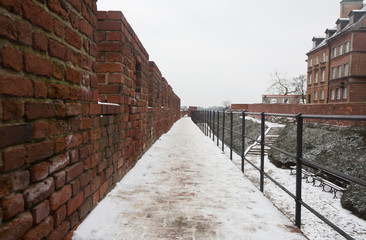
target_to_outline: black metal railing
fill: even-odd
[[[295,223],[297,227],[301,228],[301,207],[304,207],[344,237],[347,239],[353,239],[352,237],[324,216],[302,200],[302,167],[306,166],[311,168],[320,170],[325,173],[330,175],[359,185],[366,186],[366,181],[346,174],[342,172],[335,170],[304,158],[303,157],[303,120],[306,119],[342,120],[347,121],[366,121],[366,116],[325,115],[313,115],[295,114],[257,113],[244,111],[239,113],[220,111],[202,111],[193,111],[191,117],[194,123],[199,126],[206,136],[212,137],[215,142],[215,135],[212,130],[216,127],[216,131],[217,147],[221,138],[222,152],[226,144],[230,149],[230,159],[233,160],[233,150],[241,157],[241,169],[244,174],[244,162],[248,163],[260,172],[260,191],[264,192],[264,178],[267,178],[294,199],[295,203]],[[273,149],[296,160],[296,190],[294,194],[264,171],[264,148],[267,147]],[[296,141],[296,155],[265,142],[265,117],[283,117],[296,119],[297,124]],[[245,139],[247,138],[260,144],[261,148],[260,155],[260,168],[245,157]],[[260,138],[258,139],[248,136],[245,131],[246,119],[248,115],[253,116],[260,116]],[[233,130],[233,114],[240,114],[242,118],[241,132]],[[233,134],[241,135],[241,152],[233,149]],[[230,115],[230,126],[225,126],[225,116]],[[230,135],[228,141],[225,140],[225,130],[229,131]],[[222,132],[220,136],[220,124],[222,129]],[[220,123],[220,118],[223,121]]]

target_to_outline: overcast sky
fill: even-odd
[[[312,48],[312,36],[324,36],[325,28],[333,28],[339,15],[339,6],[340,0],[121,0],[117,1],[107,0],[97,0],[98,10],[121,10],[125,16],[149,54],[150,60],[155,62],[175,92],[181,99],[181,105],[204,106],[220,106],[224,100],[229,100],[233,103],[254,103],[261,102],[261,95],[266,93],[272,73],[276,71],[286,74],[289,78],[302,74],[306,74],[306,53]]]

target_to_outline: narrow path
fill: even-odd
[[[127,239],[226,239],[231,240],[246,239],[306,239],[281,212],[246,179],[240,171],[216,146],[209,138],[205,137],[189,118],[183,118],[176,123],[170,131],[159,139],[144,155],[136,165],[93,211],[74,233],[73,240],[96,239]]]

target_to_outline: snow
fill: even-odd
[[[73,240],[126,239],[273,239],[306,239],[280,211],[253,185],[215,144],[212,140],[204,136],[189,118],[183,118],[176,123],[168,133],[164,135],[155,143],[107,196],[98,205],[80,225],[74,233]]]
[[[307,183],[303,178],[302,185],[302,200],[323,215],[329,220],[349,234],[355,239],[366,239],[366,221],[354,215],[349,211],[341,207],[340,200],[340,193],[336,193],[338,198],[333,199],[334,193],[324,192],[321,187],[314,187],[311,183]],[[313,214],[302,206],[302,224],[301,229],[306,236],[311,240],[330,240],[345,239],[341,235],[334,230]],[[295,222],[295,203],[293,199],[282,190],[269,180],[265,178],[264,193],[291,221]],[[266,172],[279,183],[295,194],[296,184],[295,175],[290,175],[290,170],[278,168],[270,162],[266,155],[264,164]],[[253,167],[249,163],[245,162],[244,169],[245,176],[249,179],[259,188],[259,172]],[[233,151],[233,161],[241,170],[241,157]],[[247,158],[256,166],[260,168],[260,157],[248,156]],[[283,126],[284,125],[268,122],[265,124],[269,127]],[[229,156],[229,148],[225,146],[225,154]],[[252,121],[259,121],[253,118]],[[221,141],[219,147],[221,148]]]

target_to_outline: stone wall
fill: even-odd
[[[98,12],[95,1],[89,0],[12,0],[0,0],[0,224],[0,239],[70,239],[73,231],[95,206],[134,165],[139,158],[157,138],[167,131],[180,116],[180,100],[162,76],[157,66],[149,60],[149,56],[121,12]]]

